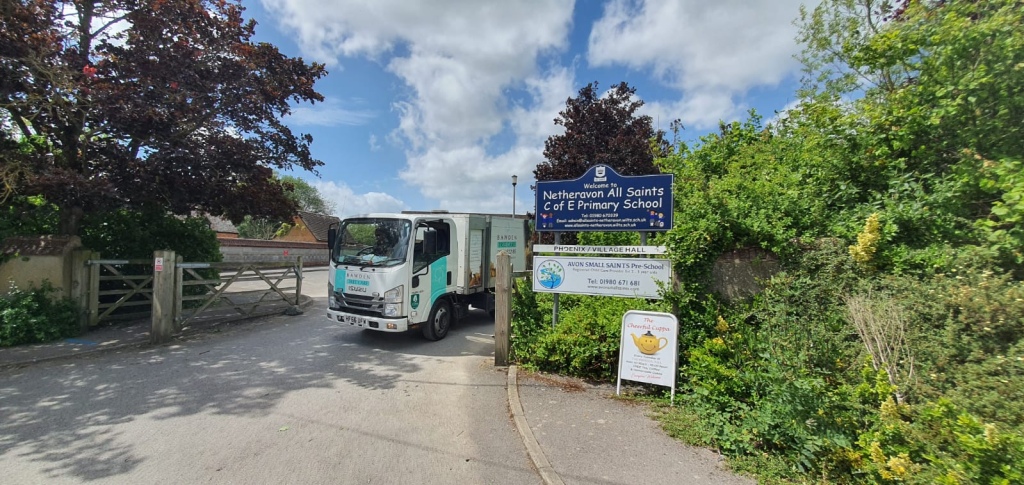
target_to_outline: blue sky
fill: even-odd
[[[799,75],[795,26],[800,1],[751,2],[746,0],[598,1],[525,0],[521,1],[443,0],[417,2],[398,0],[246,0],[247,14],[258,21],[257,40],[275,44],[286,54],[328,64],[329,74],[316,85],[326,102],[299,106],[285,120],[295,131],[314,135],[313,155],[325,163],[317,176],[298,172],[337,204],[338,216],[377,211],[447,209],[453,211],[510,212],[512,205],[511,175],[518,174],[517,212],[532,210],[532,168],[543,159],[543,140],[561,130],[552,122],[568,98],[589,82],[598,81],[603,89],[622,80],[636,87],[645,109],[666,130],[671,119],[682,119],[687,141],[715,129],[718,120],[740,120],[751,107],[768,118],[794,101]]]

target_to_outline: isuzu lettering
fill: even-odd
[[[524,271],[529,228],[527,219],[508,216],[433,211],[362,215],[346,218],[329,231],[328,244],[331,249],[330,273],[328,279],[328,318],[339,323],[387,332],[401,332],[419,328],[429,340],[440,340],[446,336],[452,323],[467,314],[470,306],[493,313],[496,260],[498,252],[504,250],[510,254],[514,271]]]

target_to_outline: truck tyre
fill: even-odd
[[[443,339],[447,334],[451,325],[453,316],[450,303],[444,299],[439,299],[434,305],[430,313],[428,320],[423,328],[423,336],[429,340],[435,341]]]

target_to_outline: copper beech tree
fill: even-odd
[[[580,177],[594,164],[607,164],[623,175],[643,175],[660,173],[653,162],[656,149],[668,149],[664,131],[653,129],[651,117],[646,115],[638,116],[637,112],[645,103],[635,96],[636,89],[624,82],[614,85],[603,97],[598,89],[598,83],[594,82],[580,89],[577,97],[567,99],[565,108],[553,122],[564,127],[564,134],[550,136],[545,143],[544,156],[546,160],[537,166],[534,172],[537,181],[569,179]]]
[[[240,220],[245,215],[289,219],[296,207],[284,194],[288,187],[274,180],[274,170],[301,168],[312,172],[323,163],[310,156],[310,135],[293,133],[280,119],[289,113],[289,103],[323,101],[313,84],[327,73],[322,65],[284,56],[274,45],[252,41],[256,23],[243,17],[243,7],[235,0],[5,0],[0,1],[0,117],[5,127],[0,133],[3,185],[9,194],[40,195],[60,209],[60,233],[76,234],[82,214],[120,208],[157,207],[180,215],[197,210]]]

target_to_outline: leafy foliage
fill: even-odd
[[[137,258],[152,258],[154,251],[169,249],[174,251],[186,261],[201,262],[216,262],[222,259],[219,242],[206,219],[199,217],[179,218],[154,209],[134,211],[122,210],[87,216],[83,222],[82,237],[83,246],[100,252],[103,256],[132,259]]]
[[[512,352],[523,364],[533,368],[601,379],[611,379],[615,374],[619,345],[622,314],[631,309],[659,311],[664,310],[664,305],[643,300],[606,297],[583,297],[571,295],[561,295],[558,328],[553,330],[551,325],[553,300],[549,294],[538,294],[533,292],[529,281],[518,279],[513,299]]]
[[[668,431],[688,441],[718,447],[740,467],[766,478],[790,481],[952,483],[1017,483],[1024,480],[1024,300],[1021,211],[1024,139],[1016,134],[1024,119],[1024,13],[1015,0],[948,2],[829,0],[801,14],[801,38],[806,69],[800,104],[766,126],[755,112],[745,121],[721,125],[717,132],[659,153],[655,165],[675,175],[675,227],[657,240],[666,245],[683,284],[665,297],[680,310],[680,407],[660,413]],[[548,331],[546,300],[522,290],[516,305],[516,356],[528,365],[610,379],[616,356],[603,351],[606,318],[599,312],[615,306],[595,298],[568,298],[567,312],[584,316]],[[748,301],[720,301],[708,285],[714,261],[725,251],[753,246],[777,253],[785,270],[765,282],[764,292]],[[848,301],[856,301],[886,328],[885,332],[858,331]],[[624,243],[623,235],[587,234],[588,244]],[[864,345],[881,334],[885,342]]]
[[[187,261],[221,261],[219,243],[207,220],[200,217],[176,217],[156,208],[148,207],[137,210],[119,210],[87,215],[82,222],[81,239],[84,247],[101,253],[104,257],[134,259],[146,259],[152,257],[154,251],[168,249],[173,250]],[[39,235],[54,234],[58,226],[60,209],[38,197],[18,197],[0,215],[0,238],[16,235]]]
[[[284,187],[286,196],[293,201],[294,201],[298,210],[323,214],[331,214],[335,212],[336,208],[334,202],[327,199],[317,189],[301,178],[286,175],[278,178]]]
[[[9,288],[6,295],[0,295],[0,347],[32,343],[39,343],[74,336],[80,332],[73,303],[66,299],[54,300],[50,295],[56,291],[48,281],[44,281],[40,288],[28,290],[13,287]]]
[[[309,155],[310,135],[296,135],[279,120],[290,111],[290,102],[322,101],[322,96],[313,89],[314,82],[326,73],[323,66],[284,56],[271,44],[254,42],[255,21],[245,19],[238,1],[187,0],[15,0],[2,3],[0,18],[0,107],[16,126],[21,137],[33,141],[33,151],[13,150],[10,133],[0,134],[4,160],[12,158],[20,169],[15,176],[5,172],[5,182],[14,182],[14,190],[24,195],[40,195],[61,209],[61,233],[77,233],[82,215],[120,209],[135,209],[156,204],[176,214],[200,212],[225,215],[236,221],[247,215],[289,218],[295,207],[273,178],[273,170],[297,167],[311,171],[322,163]]]
[[[564,134],[550,136],[545,143],[544,154],[546,161],[538,165],[534,172],[537,181],[578,178],[595,164],[607,164],[623,175],[639,175],[659,173],[653,162],[655,153],[650,140],[654,138],[659,146],[667,149],[667,144],[664,140],[664,132],[653,130],[651,116],[635,114],[645,102],[635,97],[635,89],[624,82],[614,85],[605,95],[599,91],[598,83],[594,82],[580,89],[577,97],[568,99],[565,108],[554,121],[556,125],[565,126]]]

